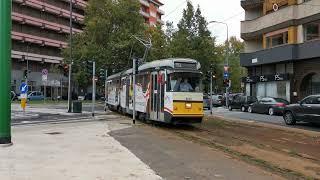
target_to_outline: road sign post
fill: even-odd
[[[2,85],[0,91],[0,144],[11,144],[11,103],[10,99],[11,75],[11,0],[0,0],[0,25],[1,23],[0,33],[0,81]]]
[[[47,69],[43,69],[42,72],[42,79],[44,87],[44,99],[43,100],[45,104],[46,96],[46,89],[48,77],[48,70]]]

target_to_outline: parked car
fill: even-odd
[[[222,106],[223,105],[223,101],[222,103],[223,99],[223,96],[221,95],[212,95],[212,102],[213,106]]]
[[[252,96],[236,95],[235,97],[234,95],[232,102],[231,100],[228,108],[231,112],[234,109],[239,109],[243,112],[246,112],[248,109],[249,105],[254,103],[258,101],[258,99],[257,98]]]
[[[38,100],[44,100],[45,97],[44,96],[42,92],[38,91],[32,91],[28,94],[27,98],[29,101]]]
[[[283,114],[284,110],[284,109],[289,103],[287,100],[280,98],[265,97],[260,100],[256,102],[251,104],[248,108],[248,112],[253,113],[265,113],[270,115]]]
[[[284,113],[283,117],[286,124],[290,125],[294,125],[297,121],[302,121],[314,123],[319,123],[320,121],[320,95],[313,95],[305,98],[300,102],[296,104],[292,104],[288,106],[284,109]]]
[[[210,109],[210,99],[209,95],[205,94],[203,96],[203,108],[206,109]]]

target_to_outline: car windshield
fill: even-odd
[[[257,98],[256,97],[248,96],[247,101],[251,103],[258,101],[257,100]]]
[[[168,86],[167,90],[169,91],[176,92],[200,92],[201,90],[200,75],[202,74],[198,73],[174,73],[168,75]]]
[[[274,98],[276,102],[283,103],[287,105],[289,104],[289,102],[283,99],[279,98]]]

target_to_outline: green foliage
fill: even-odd
[[[145,28],[143,19],[139,13],[140,5],[138,1],[126,0],[90,0],[86,9],[85,24],[84,32],[73,36],[73,60],[75,65],[74,70],[76,78],[79,82],[83,81],[83,78],[88,76],[83,72],[84,66],[82,62],[89,60],[95,60],[98,68],[103,67],[108,67],[111,72],[116,72],[121,70],[130,64],[129,57],[132,44],[132,35],[143,35]],[[70,62],[69,55],[69,49],[65,49],[63,54],[66,62]]]

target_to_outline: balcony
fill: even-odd
[[[250,9],[254,8],[261,7],[263,6],[264,0],[241,0],[241,5],[243,9]]]
[[[278,11],[274,12],[268,14],[252,20],[242,21],[241,24],[241,37],[245,40],[249,39],[254,38],[263,34],[264,33],[270,32],[291,26],[296,26],[304,23],[309,18],[311,22],[312,16],[320,14],[320,8],[317,6],[312,6],[313,1],[309,1],[302,4],[296,5],[291,5],[287,7],[279,9]]]
[[[150,16],[150,14],[142,10],[140,10],[140,14],[146,18],[149,18]]]
[[[28,53],[19,51],[14,51],[13,49],[11,52],[11,58],[18,59],[22,59],[23,57],[27,60],[34,61],[45,62],[50,63],[54,63],[58,64],[62,62],[63,60],[63,58],[61,57],[51,56],[36,54],[32,53]]]
[[[70,33],[70,29],[69,26],[67,26],[55,23],[40,19],[29,16],[22,14],[14,12],[12,14],[12,18],[13,20],[22,24],[28,24],[34,26],[40,27],[44,29],[47,29],[55,31],[60,33],[64,33],[68,34]],[[78,29],[73,28],[73,33],[80,33],[83,31]]]
[[[27,42],[40,45],[41,46],[48,46],[60,48],[66,48],[68,44],[66,42],[60,41],[55,40],[42,37],[31,35],[23,33],[13,31],[11,32],[12,36],[12,39],[15,40],[25,42]]]
[[[240,56],[240,62],[241,66],[247,67],[260,65],[265,64],[277,63],[281,62],[290,61],[294,61],[313,58],[319,58],[320,56],[320,40],[313,40],[315,41],[311,41],[300,44],[290,44],[272,48],[259,51],[251,53],[242,53]]]
[[[19,4],[31,7],[37,9],[41,11],[46,12],[60,16],[65,18],[69,18],[70,17],[70,13],[68,10],[57,7],[40,1],[34,0],[13,0],[13,2],[19,3]],[[75,22],[78,22],[83,23],[84,19],[84,16],[76,13],[73,13],[73,18]]]
[[[157,9],[158,13],[162,15],[166,14],[165,13],[163,10],[159,9]]]
[[[74,6],[78,8],[83,9],[87,6],[87,2],[82,0],[72,0]],[[69,0],[60,0],[68,3],[71,1]]]
[[[150,5],[150,3],[146,0],[139,0],[140,4],[145,5],[143,6],[149,7]]]

